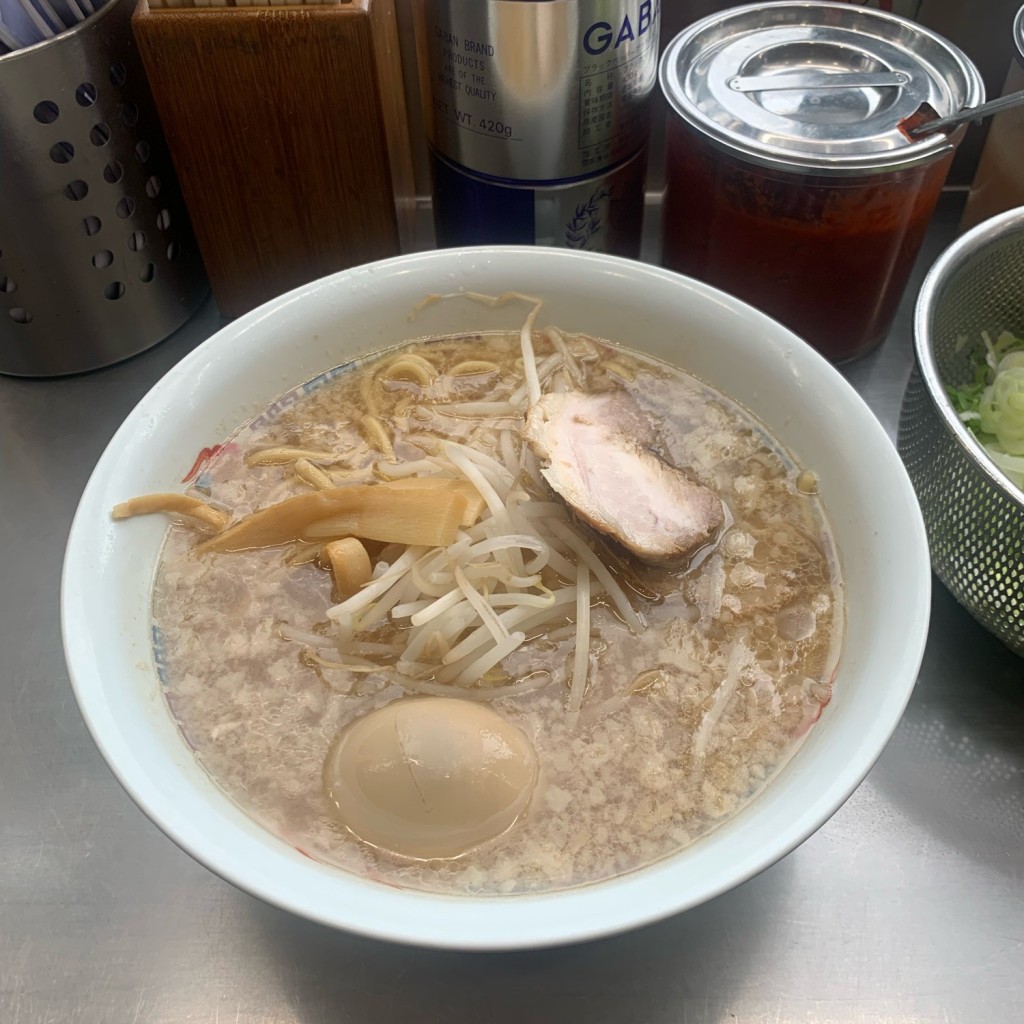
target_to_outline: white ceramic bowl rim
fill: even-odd
[[[170,838],[220,876],[271,903],[316,921],[382,939],[446,948],[495,949],[538,947],[605,936],[693,907],[755,875],[801,843],[841,805],[866,774],[894,730],[913,688],[927,634],[931,577],[926,540],[916,499],[894,447],[866,405],[833,367],[779,324],[722,292],[655,267],[605,255],[521,246],[417,253],[349,270],[294,290],[228,325],[182,360],[142,399],[112,439],[87,485],[70,533],[62,582],[62,623],[65,651],[76,699],[100,752],[133,799]],[[626,341],[641,336],[711,383],[727,379],[726,392],[769,421],[775,434],[817,471],[844,559],[849,604],[847,637],[834,699],[792,761],[748,808],[687,850],[637,872],[603,883],[537,896],[447,897],[390,888],[312,862],[253,822],[219,791],[199,768],[167,714],[151,658],[147,594],[164,525],[154,517],[112,525],[108,510],[132,493],[173,487],[180,458],[161,449],[165,435],[178,432],[189,444],[220,428],[220,439],[265,403],[239,391],[259,380],[263,400],[330,366],[399,338],[405,312],[426,292],[465,290],[497,292],[512,289],[545,294],[550,323]],[[477,306],[464,329],[491,325]],[[437,332],[427,317],[407,334]]]

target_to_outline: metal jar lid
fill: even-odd
[[[948,152],[952,143],[939,133],[911,142],[897,125],[927,101],[941,117],[983,102],[984,88],[978,69],[962,51],[932,31],[898,16],[846,3],[786,2],[735,7],[694,23],[671,41],[660,60],[660,88],[674,111],[715,145],[752,162],[782,170],[837,175],[893,170],[930,161]]]
[[[1017,53],[1017,58],[1018,62],[1024,62],[1024,5],[1017,12],[1014,20],[1013,29],[1013,38]]]

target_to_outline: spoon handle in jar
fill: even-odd
[[[952,115],[927,121],[907,129],[909,135],[916,136],[928,134],[934,131],[941,131],[969,121],[979,121],[984,118],[1024,104],[1024,91],[1017,91],[987,102],[976,107],[964,109]]]

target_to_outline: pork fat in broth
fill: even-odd
[[[784,765],[828,702],[843,626],[842,589],[835,550],[819,498],[805,486],[807,474],[739,405],[678,369],[591,337],[531,329],[420,341],[325,374],[290,393],[236,433],[182,495],[154,495],[118,506],[115,516],[163,510],[174,516],[158,568],[152,604],[158,663],[169,709],[207,772],[249,815],[316,860],[399,886],[452,893],[540,892],[611,878],[677,852],[739,810]]]

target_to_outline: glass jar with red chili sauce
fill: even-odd
[[[901,123],[927,102],[940,117],[984,101],[984,89],[978,70],[958,48],[925,28],[891,14],[840,3],[787,2],[728,9],[696,23],[670,42],[661,60],[660,82],[670,106],[663,227],[663,265],[720,287],[785,323],[828,358],[838,363],[867,353],[884,339],[891,324],[963,129],[952,135],[909,136]]]

